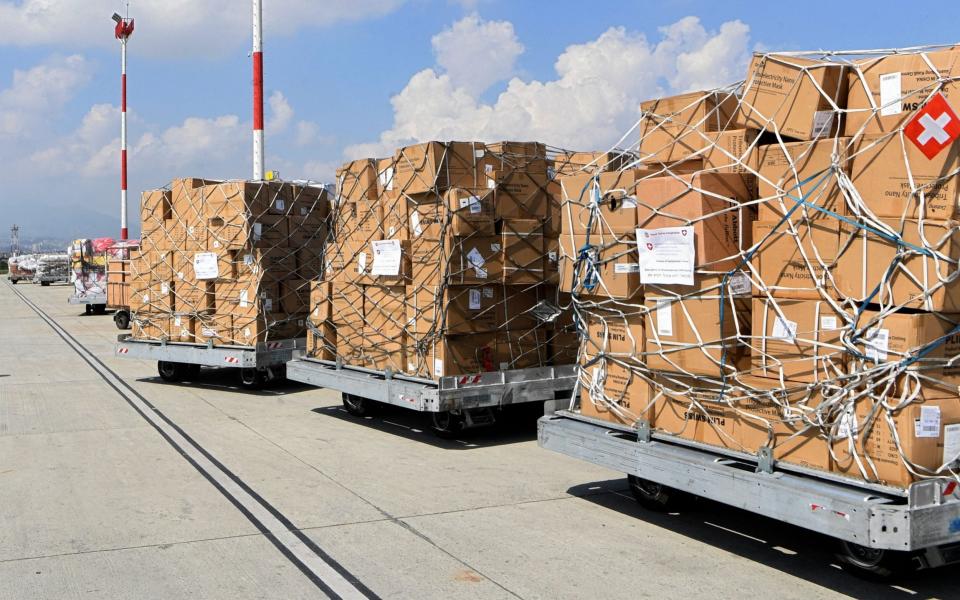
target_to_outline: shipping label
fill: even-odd
[[[640,278],[642,284],[663,284],[694,285],[695,254],[694,235],[694,227],[687,226],[647,230],[643,229],[636,229],[639,257]]]

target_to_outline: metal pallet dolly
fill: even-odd
[[[85,305],[85,314],[105,314],[106,310],[107,300],[106,294],[89,294],[79,295],[75,293],[68,298],[68,304],[75,305]]]
[[[286,375],[286,363],[303,354],[306,348],[306,338],[273,341],[259,344],[255,347],[241,346],[220,346],[174,342],[135,340],[128,334],[119,335],[114,355],[124,358],[147,360],[157,360],[158,374],[164,381],[175,382],[195,378],[203,367],[233,368],[238,370],[242,387],[256,389],[268,382],[283,379]]]
[[[893,488],[799,467],[776,464],[770,460],[744,453],[730,452],[642,429],[625,428],[563,410],[539,419],[538,440],[540,447],[627,474],[633,496],[646,507],[663,510],[680,492],[709,499],[833,537],[839,541],[838,558],[855,573],[872,577],[887,577],[903,570],[930,568],[960,562],[960,490],[955,480],[935,479],[918,482],[905,489]]]
[[[433,432],[442,437],[451,437],[465,429],[493,424],[496,419],[495,411],[505,406],[536,402],[553,403],[559,398],[569,398],[576,381],[576,370],[574,366],[545,367],[484,373],[480,374],[444,377],[436,381],[350,366],[337,362],[300,358],[287,364],[287,377],[292,380],[341,392],[345,409],[354,416],[365,416],[375,409],[377,403],[393,405],[430,415]]]

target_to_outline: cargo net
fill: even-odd
[[[94,239],[77,239],[67,249],[67,254],[69,258],[69,281],[74,285],[74,294],[79,298],[85,298],[102,296],[106,294],[107,282],[107,262],[110,255],[110,249],[114,244],[114,240],[110,238],[98,238]]]
[[[323,186],[276,181],[262,182],[177,179],[167,188],[143,193],[141,208],[142,237],[140,251],[131,253],[129,298],[134,338],[149,340],[248,347],[305,337],[311,282],[321,276],[322,253],[328,233],[329,197]]]
[[[620,143],[640,138],[630,149],[633,159],[594,163],[588,171],[562,177],[561,290],[572,292],[575,318],[583,342],[579,352],[579,391],[572,403],[583,415],[798,466],[898,487],[926,478],[957,478],[956,460],[960,454],[960,307],[958,205],[960,110],[960,51],[947,46],[886,52],[767,54],[754,56],[745,81],[730,87],[643,102],[641,119]]]
[[[456,375],[472,382],[485,373],[575,364],[579,342],[572,318],[570,295],[559,292],[560,174],[573,174],[598,158],[596,154],[567,153],[536,143],[432,142],[398,149],[391,158],[359,160],[345,165],[337,172],[337,196],[331,221],[333,234],[325,252],[325,277],[314,286],[307,352],[315,358],[433,381]]]

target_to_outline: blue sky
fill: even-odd
[[[680,0],[663,2],[454,0],[266,0],[266,88],[273,101],[268,111],[267,164],[289,178],[329,178],[338,163],[357,154],[387,153],[394,145],[430,137],[537,138],[558,145],[587,150],[613,144],[635,117],[636,104],[649,96],[743,79],[743,66],[752,50],[887,48],[950,42],[951,26],[938,33],[937,26],[958,22],[960,4],[941,2],[915,3],[841,2],[768,3]],[[114,147],[118,135],[119,51],[111,36],[110,14],[124,5],[110,0],[0,0],[0,159],[16,175],[0,192],[2,238],[12,222],[20,222],[26,236],[95,236],[115,233],[118,171]],[[175,176],[246,177],[250,170],[248,126],[250,120],[249,3],[244,0],[144,0],[130,4],[138,26],[130,47],[131,165],[132,221],[140,190],[163,185]],[[564,77],[556,71],[559,57],[569,73]]]

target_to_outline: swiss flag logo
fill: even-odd
[[[648,250],[652,251],[654,249],[654,245],[651,243],[647,243],[646,245],[648,249]]]
[[[960,120],[941,93],[936,93],[924,107],[917,112],[904,129],[904,133],[923,153],[927,158],[931,160],[960,137]]]

